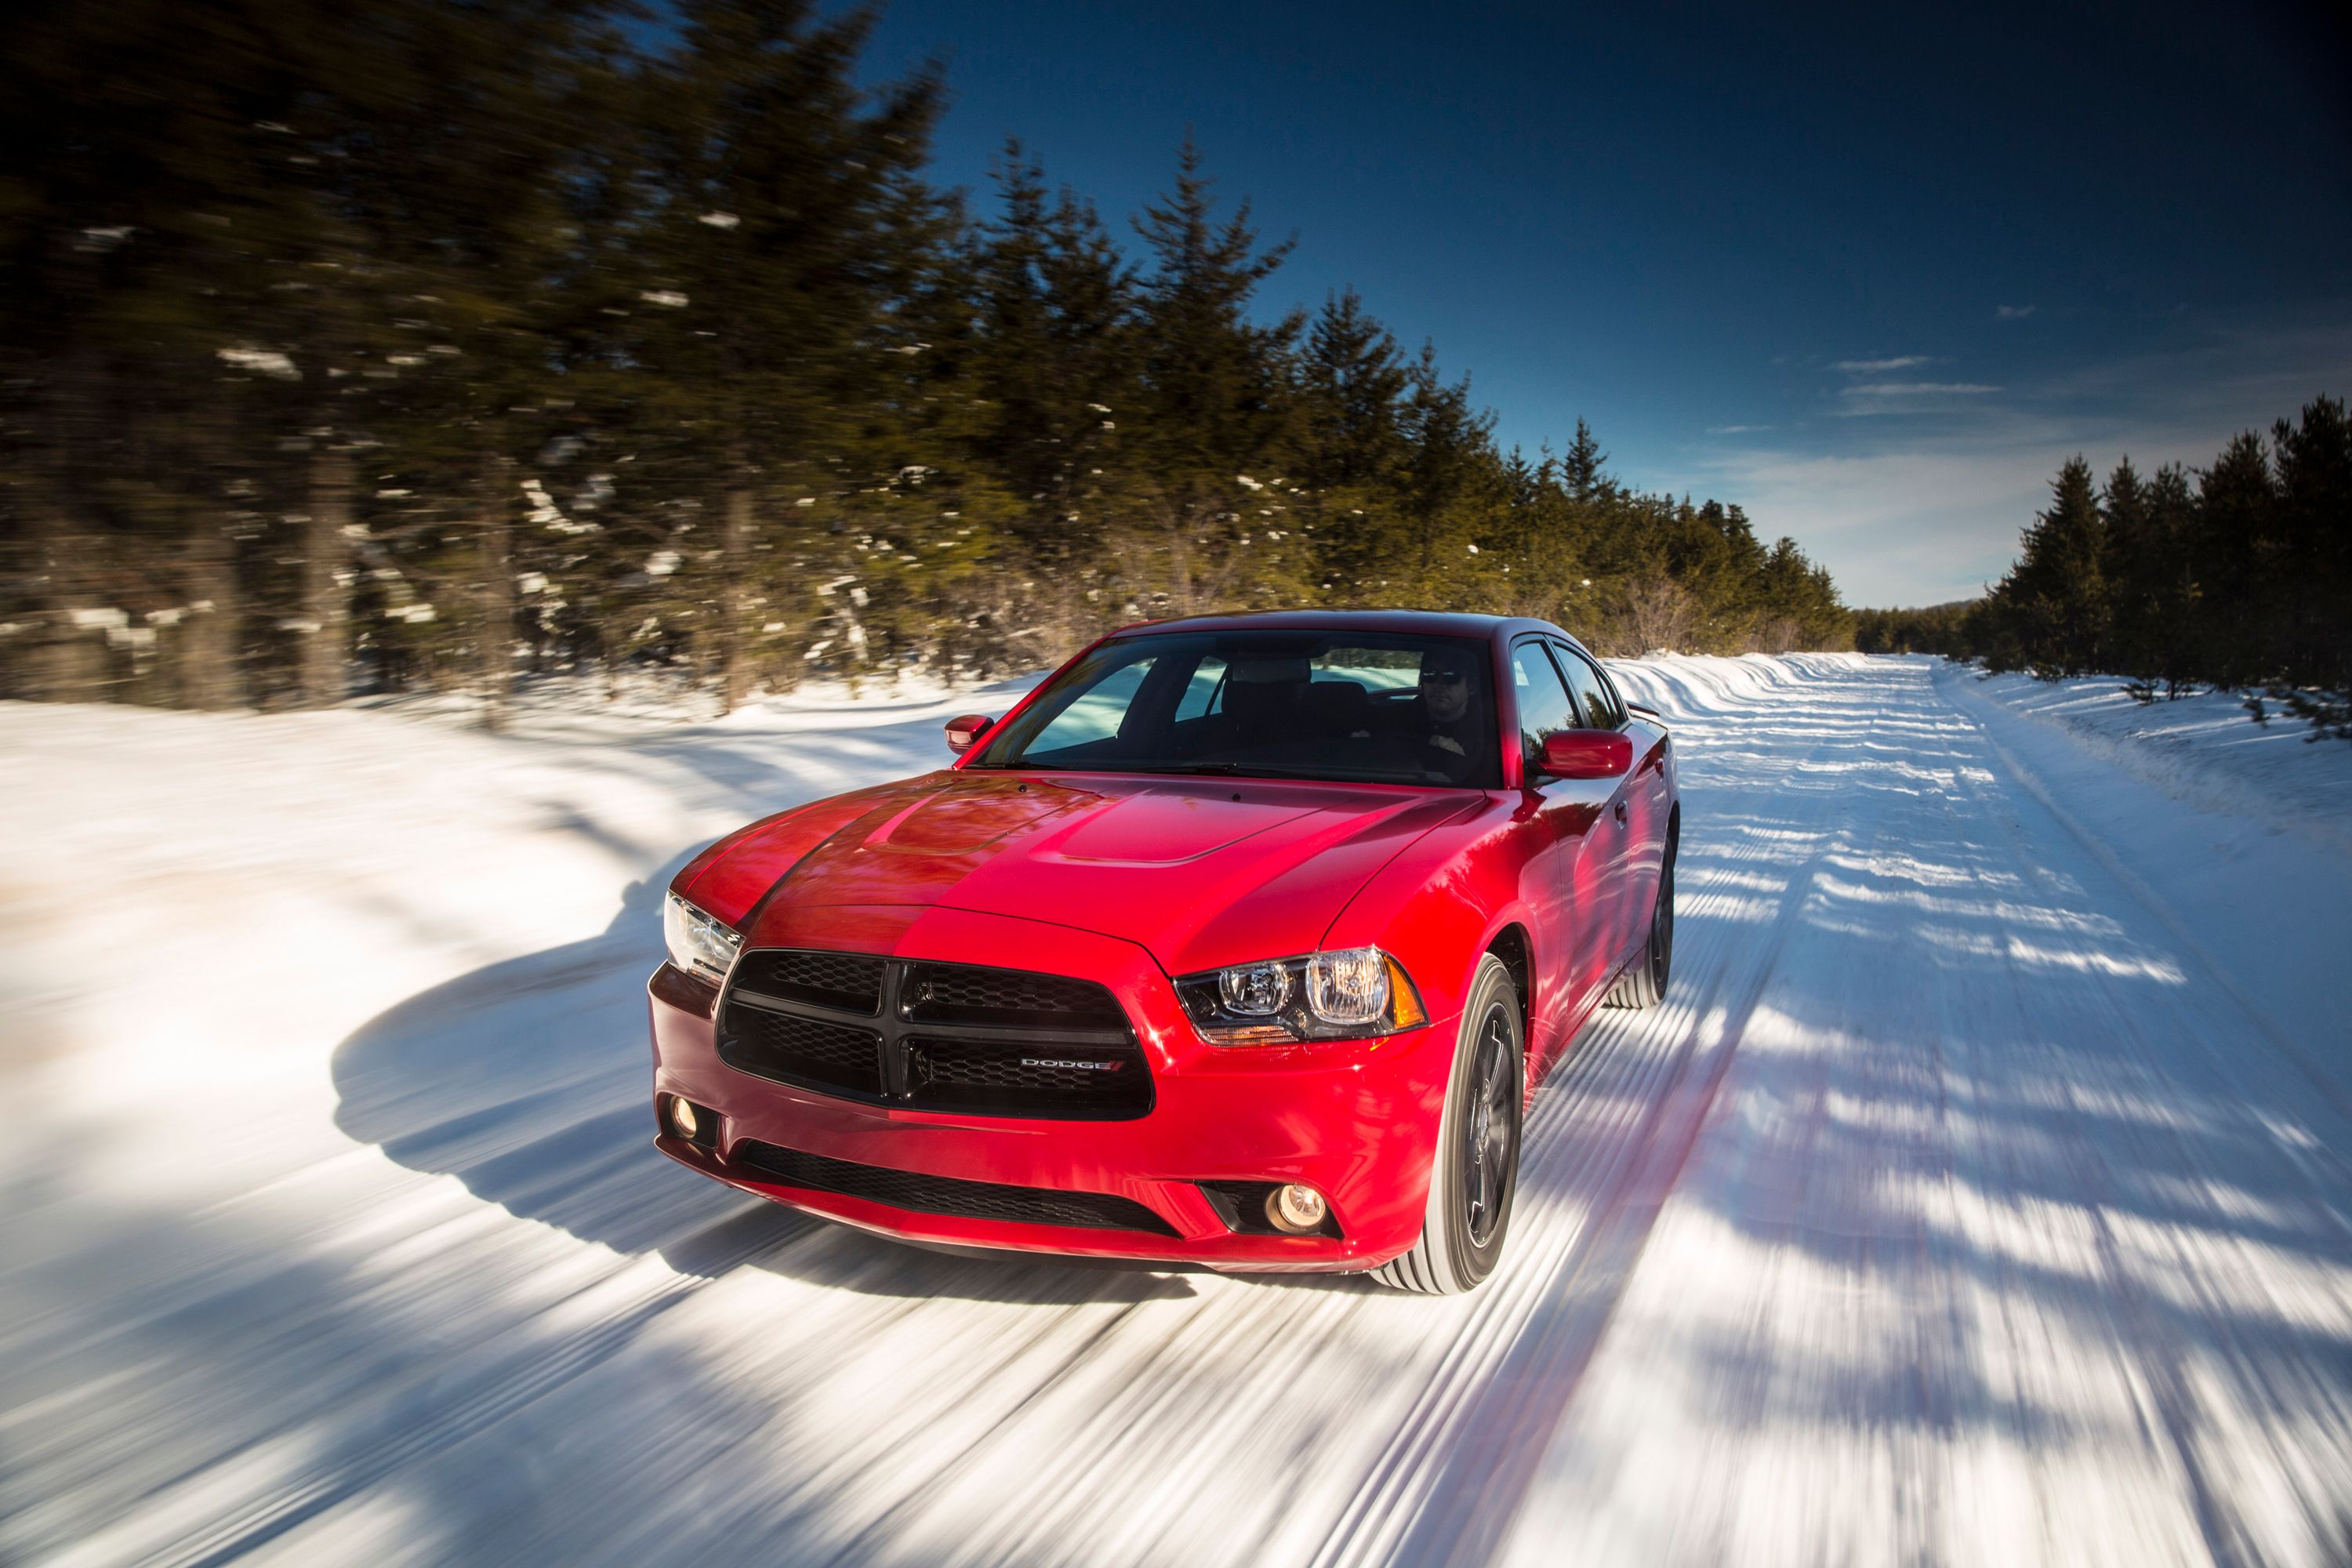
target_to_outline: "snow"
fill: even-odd
[[[247,346],[221,347],[216,353],[218,359],[235,368],[253,371],[275,379],[299,380],[300,371],[284,352]]]
[[[2351,747],[2306,745],[2212,699],[2138,710],[2101,682],[1985,681],[1934,660],[1794,656],[1618,664],[1627,691],[1675,723],[1686,795],[1675,986],[1664,1007],[1601,1016],[1535,1105],[1507,1266],[1469,1298],[1415,1300],[1347,1279],[1252,1279],[937,1257],[740,1198],[651,1152],[641,982],[658,956],[658,890],[698,844],[763,810],[938,764],[946,717],[1006,707],[1013,688],[830,689],[692,723],[658,692],[530,687],[499,737],[463,729],[457,701],[246,717],[0,703],[1,1081],[17,1115],[0,1175],[0,1562],[774,1561],[1750,1563],[2340,1561],[2352,1483],[2351,1030],[2336,1001],[2352,916]]]
[[[1971,677],[1969,689],[2002,706],[2063,729],[2077,746],[2161,792],[2213,814],[2253,818],[2352,854],[2352,766],[2347,766],[2345,741],[2313,737],[2311,726],[2270,702],[2266,722],[2254,722],[2240,692],[2214,689],[2143,704],[2131,699],[2122,679],[2104,676],[2042,683],[2021,673],[1990,678]],[[1952,666],[1943,672],[1957,681],[1966,673]]]

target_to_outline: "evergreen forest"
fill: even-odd
[[[465,691],[495,724],[520,678],[656,669],[733,705],[817,675],[863,683],[917,668],[966,678],[1048,666],[1115,625],[1206,610],[1297,605],[1411,605],[1537,614],[1610,653],[1846,647],[1855,629],[1827,574],[1788,540],[1760,542],[1738,506],[1629,490],[1582,421],[1553,450],[1501,450],[1468,379],[1391,331],[1353,291],[1286,305],[1282,238],[1183,144],[1156,203],[1108,216],[1010,143],[984,191],[938,189],[924,172],[947,86],[936,68],[877,89],[859,71],[873,18],[782,0],[683,0],[666,21],[573,1],[117,0],[102,7],[30,0],[7,9],[0,259],[0,696],[211,708],[322,706],[365,692]],[[2153,566],[2087,621],[2042,558],[2090,549],[2103,595],[2123,541],[2178,537],[2201,572],[2178,516],[2299,519],[2306,482],[2342,485],[2340,407],[2331,479],[2308,482],[2304,446],[2231,458],[2193,499],[2170,470],[2097,504],[2076,475],[2002,604],[1998,657],[2081,662],[2117,648],[2156,677],[2205,676],[2227,627],[2175,663],[2147,638],[2185,587]],[[2344,647],[2299,598],[2295,637]],[[2249,542],[2239,583],[2273,560]]]
[[[2143,476],[2126,457],[2101,484],[2080,456],[2065,464],[2053,483],[2051,503],[2023,532],[2020,558],[1981,600],[1915,610],[1862,610],[1856,616],[1856,647],[1865,652],[1933,652],[2053,679],[2092,673],[2123,674],[2142,701],[2215,687],[2245,691],[2250,712],[2263,721],[2277,708],[2311,722],[2310,739],[2352,734],[2352,423],[2341,400],[2323,395],[2273,426],[2270,437],[2242,432],[2204,468],[2168,465]]]

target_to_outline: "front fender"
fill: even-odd
[[[1328,949],[1377,945],[1395,957],[1414,979],[1433,1021],[1456,1018],[1466,1003],[1480,958],[1497,934],[1515,922],[1533,935],[1538,927],[1521,892],[1521,848],[1505,797],[1495,796],[1484,812],[1425,836],[1371,877],[1334,921],[1320,945]]]

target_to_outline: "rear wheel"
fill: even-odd
[[[1373,1271],[1375,1279],[1397,1289],[1449,1295],[1471,1289],[1491,1272],[1501,1255],[1516,1190],[1525,1077],[1522,1022],[1516,989],[1502,960],[1490,953],[1482,958],[1461,1023],[1433,1165],[1423,1236],[1411,1251]]]
[[[1669,984],[1674,930],[1674,862],[1671,849],[1662,868],[1659,890],[1643,951],[1638,961],[1621,976],[1605,999],[1607,1006],[1638,1009],[1652,1007],[1663,1000]]]

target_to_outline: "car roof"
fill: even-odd
[[[1267,630],[1363,631],[1443,636],[1493,640],[1522,633],[1539,632],[1564,637],[1569,635],[1549,623],[1531,618],[1415,609],[1375,609],[1355,610],[1295,609],[1247,612],[1185,617],[1135,624],[1111,634],[1114,637],[1176,632]]]

